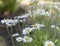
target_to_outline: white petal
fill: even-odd
[[[17,37],[16,40],[18,42],[22,41],[23,39],[21,37]]]
[[[13,36],[19,36],[19,33],[16,33],[11,36],[15,37]]]
[[[1,20],[1,23],[4,24],[6,22],[3,20]]]
[[[56,26],[55,25],[51,25],[51,28],[55,28]]]

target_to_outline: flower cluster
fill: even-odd
[[[44,24],[40,24],[36,23],[30,26],[33,26],[31,27],[32,28],[28,27],[22,30],[22,34],[24,35],[28,34],[34,30],[36,30],[34,29],[41,30],[39,29],[46,26]]]
[[[30,25],[33,27],[29,27],[22,29],[22,35],[23,33],[24,37],[17,37],[16,40],[18,42],[22,42],[20,41],[25,42],[32,42],[33,38],[31,37],[29,37],[29,33],[36,29],[38,29],[39,31],[40,28],[46,26],[42,24],[34,23],[36,24]],[[14,36],[18,36],[20,34],[17,33],[12,35],[14,38]]]
[[[50,18],[51,14],[49,12],[43,9],[36,9],[38,10],[34,10],[33,13],[34,14],[38,15],[42,15],[49,16]]]
[[[14,19],[7,19],[1,20],[1,23],[6,25],[7,26],[15,25],[20,22],[25,22],[27,19],[31,14],[27,13],[26,14],[19,16],[14,17]]]
[[[1,20],[1,23],[6,25],[7,26],[15,25],[19,22],[18,21],[17,19],[11,20],[13,19],[3,19],[5,20]]]
[[[51,25],[51,28],[57,28],[55,29],[59,30],[59,27],[54,25]]]
[[[23,38],[21,37],[17,37],[16,40],[18,42],[24,42],[24,43],[28,42],[32,42],[33,39],[32,38],[28,36],[24,36]]]
[[[28,35],[36,29],[40,31],[40,28],[45,27],[47,25],[36,23],[30,26],[33,26],[31,27],[27,27],[23,29],[22,30],[22,35],[24,36],[20,37],[17,37],[16,40],[18,42],[24,42],[24,43],[28,42],[32,42],[33,38]],[[46,41],[44,44],[44,46],[55,46],[53,42],[51,41]],[[54,25],[51,25],[51,28],[55,28],[58,29],[60,28]],[[18,33],[16,34],[11,35],[14,37],[14,36],[18,36],[19,34]]]
[[[27,17],[31,17],[31,13],[26,13],[26,14],[19,16],[14,17],[14,19],[18,19],[19,22],[24,22],[29,18]]]
[[[45,25],[44,24],[40,24],[36,23],[32,25],[33,29],[38,29],[38,31],[41,27],[45,27]]]
[[[19,32],[20,32],[20,34],[19,33],[12,34],[12,37],[15,38],[16,42],[18,42],[18,43],[22,43],[21,46],[25,46],[25,45],[22,45],[22,44],[28,44],[26,46],[33,46],[34,45],[34,46],[59,46],[60,45],[59,43],[60,43],[60,34],[59,34],[60,32],[59,32],[60,30],[59,27],[60,25],[57,24],[59,22],[58,18],[57,19],[58,21],[55,23],[55,19],[56,19],[56,17],[55,14],[57,15],[57,14],[59,14],[59,13],[57,13],[57,10],[56,9],[58,9],[58,7],[56,5],[53,5],[53,6],[52,5],[51,6],[46,6],[46,7],[44,7],[45,5],[44,1],[42,2],[41,3],[38,1],[39,3],[36,2],[37,0],[32,0],[32,3],[30,5],[32,6],[28,8],[31,8],[32,7],[33,9],[31,9],[31,11],[30,11],[30,9],[29,9],[28,13],[25,14],[20,16],[17,16],[12,19],[4,19],[4,20],[1,20],[1,23],[6,25],[6,26],[16,25],[17,23],[20,24],[20,22],[23,23],[23,26],[22,26],[23,28],[22,29],[20,28],[20,25],[18,25],[19,26]],[[31,23],[28,23],[28,25],[27,25],[27,22],[30,22],[30,21],[28,21],[29,20],[29,17],[32,17],[31,21],[32,20]],[[34,22],[39,22],[39,23],[34,23]],[[51,25],[51,24],[56,24],[56,25]],[[35,7],[37,5],[37,8]],[[30,25],[30,24],[33,24],[33,25]],[[56,30],[59,30],[59,31],[56,31]],[[34,4],[35,2],[36,4]],[[42,5],[42,7],[40,5]],[[54,9],[52,10],[52,9]],[[31,11],[33,11],[31,12]],[[53,13],[51,14],[51,13]],[[60,16],[60,15],[58,17]],[[39,17],[37,18],[37,17]],[[40,21],[40,20],[42,20]],[[32,22],[33,21],[33,23]],[[26,22],[24,23],[24,22]],[[40,23],[42,23],[40,24]],[[45,24],[47,24],[45,25]],[[27,26],[25,27],[25,26]],[[18,0],[19,1],[19,0]],[[39,3],[40,3],[40,4]],[[48,4],[49,5],[49,4]],[[33,6],[34,5],[34,6]],[[38,5],[39,5],[39,6]],[[40,7],[39,6],[40,6]],[[38,8],[39,7],[39,8]],[[41,7],[41,8],[40,7]],[[43,7],[43,8],[42,7]],[[44,9],[45,8],[45,9]],[[50,9],[51,8],[51,9]],[[56,10],[56,11],[55,11]],[[54,13],[55,12],[55,13]],[[54,17],[53,17],[54,16]],[[36,20],[36,21],[35,21]],[[25,23],[26,23],[26,24]],[[33,24],[34,23],[34,24]],[[20,29],[21,29],[21,30]],[[32,44],[31,44],[32,43]],[[31,44],[31,45],[30,44]]]

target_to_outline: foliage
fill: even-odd
[[[16,9],[14,9],[16,4],[16,0],[0,0],[0,12],[4,12],[4,11],[8,10],[12,12],[15,10]]]
[[[60,19],[59,21],[60,17],[60,16],[57,11],[58,11],[58,8],[55,8],[58,6],[55,7],[54,5],[50,6],[50,5],[47,7],[48,6],[44,4],[43,3],[40,7],[40,3],[38,6],[38,4],[35,0],[33,3],[35,4],[30,5],[31,7],[30,6],[31,10],[30,13],[27,13],[21,16],[17,16],[12,19],[14,20],[10,19],[1,20],[1,22],[3,25],[4,23],[7,28],[7,32],[8,32],[10,37],[13,44],[13,46],[60,46],[60,26],[59,28],[60,24]],[[13,29],[14,26],[18,26],[18,30],[16,28],[16,31],[18,31],[18,34],[16,33],[14,34],[12,33]],[[11,28],[11,32],[9,32],[8,28],[9,30],[9,26]],[[20,26],[21,24],[22,22],[22,26]],[[45,9],[47,8],[48,8],[49,9]]]

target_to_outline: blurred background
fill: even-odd
[[[59,28],[60,28],[60,0],[0,0],[0,20],[2,20],[2,19],[11,19],[11,18],[13,19],[15,16],[22,16],[22,15],[25,15],[26,13],[29,13],[30,16],[27,18],[27,21],[25,23],[26,23],[25,25],[29,25],[25,27],[28,27],[30,24],[34,24],[34,23],[41,23],[41,24],[45,24],[46,25],[46,28],[42,29],[44,31],[48,32],[48,30],[56,33],[56,36],[58,36],[58,39],[59,39],[58,43],[56,44],[56,46],[59,46],[60,45],[60,37],[59,36],[60,36],[60,34],[58,34],[58,32],[60,32],[60,29]],[[5,28],[4,29],[2,28],[1,27],[5,27],[4,26],[0,24],[0,29],[1,31],[0,31],[0,35],[1,37],[0,37],[0,46],[7,46],[8,43],[8,46],[11,44],[9,40],[10,39],[5,30],[6,30]],[[57,31],[55,32],[55,29],[53,30],[50,28],[51,25],[54,25],[57,26],[57,30],[59,30],[59,31]],[[53,35],[55,35],[55,34],[52,33],[51,37]],[[23,24],[21,25],[21,28]],[[51,32],[49,32],[49,35]],[[4,33],[7,35],[4,35]],[[33,46],[32,44],[31,46]],[[38,44],[35,44],[38,45]],[[3,41],[1,42],[1,41]],[[24,23],[24,22],[23,22]],[[2,30],[3,29],[3,30]],[[5,32],[4,31],[5,31]],[[36,32],[35,32],[36,33]],[[57,33],[56,32],[57,32]],[[59,36],[58,36],[59,35]],[[9,42],[8,42],[9,41]],[[7,42],[7,43],[6,42]],[[17,45],[18,46],[18,45]]]

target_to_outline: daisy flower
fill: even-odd
[[[33,39],[31,37],[25,36],[24,35],[23,42],[27,43],[25,42],[32,42]]]
[[[44,46],[55,46],[54,42],[50,41],[45,41]]]
[[[15,20],[11,20],[13,21],[6,24],[8,26],[15,25],[19,22],[18,21],[17,19],[13,19]]]
[[[19,22],[26,22],[26,19],[22,19],[24,20],[19,20]]]
[[[1,23],[6,25],[7,26],[15,25],[19,22],[18,21],[17,19],[11,20],[13,19],[3,19],[5,20],[1,20]]]
[[[24,39],[21,37],[17,37],[16,40],[18,42],[20,42]]]
[[[26,14],[19,16],[14,17],[14,19],[18,19],[19,22],[26,22],[27,18],[30,17],[31,17],[31,13],[26,13]]]
[[[2,24],[12,22],[12,19],[3,19],[5,20],[1,20],[1,22]]]
[[[51,25],[51,28],[55,28],[56,26],[55,25]]]
[[[17,24],[18,23],[18,19],[14,19],[13,22],[13,23]]]
[[[48,12],[45,13],[45,14],[50,17],[52,15]]]
[[[30,27],[26,28],[22,30],[22,34],[25,35],[29,33],[34,29],[32,28],[28,28]]]
[[[16,19],[17,18],[18,19],[27,18],[28,16],[28,14],[24,14],[24,15],[13,17]]]
[[[59,27],[56,27],[57,30],[59,30]]]
[[[33,26],[32,24],[33,28],[34,29],[38,29],[39,31],[40,27],[40,24],[35,23]]]
[[[39,31],[40,28],[46,26],[42,24],[37,24],[36,22],[33,26],[32,24],[33,28],[34,29],[38,29]]]

